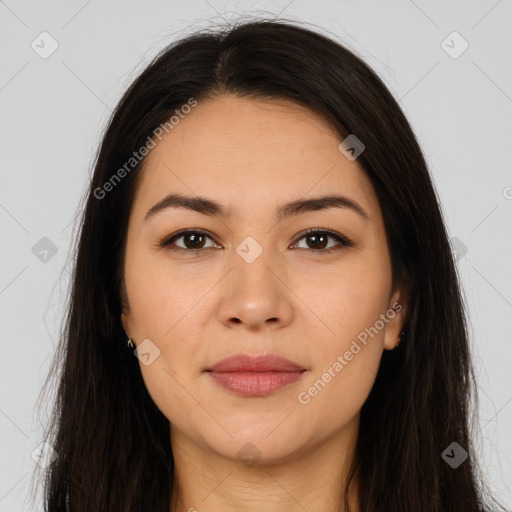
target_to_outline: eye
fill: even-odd
[[[353,242],[344,236],[329,230],[313,229],[308,230],[301,235],[299,241],[303,239],[311,240],[313,248],[307,247],[303,248],[309,252],[324,253],[330,253],[334,248],[334,250],[344,246],[351,247],[353,246]],[[329,237],[330,238],[338,242],[338,245],[330,246],[327,245]]]
[[[195,230],[190,229],[181,231],[162,240],[158,245],[169,250],[192,252],[215,247],[221,247],[215,243],[210,235],[205,231],[197,229]],[[344,246],[349,247],[353,246],[352,241],[338,233],[328,230],[310,229],[300,235],[299,242],[303,239],[312,240],[312,247],[301,247],[312,253],[329,253],[333,250]],[[329,238],[339,243],[332,246],[326,246]],[[204,245],[208,239],[214,243],[210,246]],[[176,243],[179,239],[183,239],[182,245]],[[293,247],[299,245],[296,243]]]
[[[185,230],[177,233],[159,243],[160,247],[165,247],[171,250],[182,250],[190,252],[207,248],[217,247],[215,243],[209,247],[205,245],[206,239],[214,240],[205,231],[199,230]],[[183,239],[183,245],[176,244],[175,241],[179,240]]]

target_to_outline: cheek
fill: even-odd
[[[321,331],[316,330],[315,338],[314,367],[306,382],[298,391],[303,394],[296,397],[298,402],[304,406],[313,422],[323,423],[330,421],[335,425],[346,423],[360,410],[370,391],[376,376],[382,355],[385,327],[381,315],[386,315],[391,282],[387,266],[380,261],[379,265],[363,259],[359,262],[353,261],[351,266],[316,281],[318,286],[309,290],[308,305],[322,321]]]
[[[171,267],[163,258],[159,259],[148,252],[134,249],[125,264],[125,277],[130,309],[128,316],[136,344],[148,338],[158,347],[159,355],[150,365],[139,364],[148,391],[159,408],[169,417],[168,413],[178,414],[189,398],[185,392],[182,396],[183,388],[193,372],[200,374],[202,361],[198,356],[198,345],[204,336],[205,301],[199,300],[210,286],[191,278],[190,273],[186,275],[181,271]],[[166,411],[175,404],[179,407],[173,411]],[[196,402],[192,402],[187,406],[194,407]]]
[[[307,422],[307,430],[314,432],[335,432],[352,421],[356,418],[368,396],[374,383],[381,352],[372,348],[364,348],[349,361],[343,358],[344,352],[334,354],[329,363],[310,376],[309,380],[299,389],[296,398],[299,409]],[[343,363],[337,359],[338,355],[342,356]]]
[[[141,373],[146,389],[155,405],[170,422],[174,422],[175,420],[182,421],[184,411],[190,413],[198,407],[198,403],[191,394],[186,391],[189,387],[186,381],[186,375],[180,374],[180,365],[178,361],[170,361],[163,351],[161,357],[157,358],[151,365],[147,366],[140,364]]]
[[[148,337],[163,340],[168,340],[172,338],[172,331],[177,329],[184,320],[186,324],[188,312],[192,311],[195,315],[196,309],[201,309],[201,298],[209,287],[209,275],[204,279],[194,279],[192,270],[173,266],[164,258],[158,257],[146,251],[134,249],[125,264],[125,279],[130,308],[129,314],[135,337],[140,339]]]
[[[300,297],[304,297],[307,306],[322,323],[321,331],[324,348],[332,347],[343,348],[346,343],[355,338],[363,331],[374,324],[387,309],[391,283],[390,270],[385,257],[380,258],[371,254],[363,255],[355,254],[338,266],[329,270],[320,270],[313,275],[306,275],[303,271],[294,285]]]

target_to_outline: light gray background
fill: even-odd
[[[0,371],[0,512],[32,511],[27,488],[35,464],[30,455],[41,441],[41,426],[33,408],[55,350],[65,300],[70,268],[69,252],[75,213],[89,176],[93,156],[108,116],[127,85],[161,46],[195,29],[243,14],[285,17],[314,24],[361,54],[396,96],[410,121],[427,156],[457,254],[458,266],[469,310],[474,359],[480,392],[479,456],[491,486],[507,506],[512,506],[512,379],[510,365],[512,353],[512,275],[510,263],[512,220],[511,122],[512,114],[512,1],[325,1],[244,2],[195,0],[186,2],[73,0],[68,2],[0,0],[0,134],[1,154],[0,223],[1,230],[0,275],[1,346]],[[58,252],[44,263],[31,250],[42,237],[50,238]],[[56,51],[45,60],[32,48],[31,43],[50,49],[50,39],[41,40],[43,30],[59,43]],[[464,42],[451,32],[457,31],[470,47],[455,59]]]

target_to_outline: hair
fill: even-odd
[[[481,476],[474,453],[470,431],[475,420],[471,405],[477,402],[477,391],[471,362],[465,306],[440,206],[424,157],[406,117],[384,83],[359,55],[333,39],[290,21],[259,19],[199,30],[163,48],[129,86],[109,119],[97,154],[80,225],[65,321],[50,375],[59,374],[58,388],[45,438],[58,455],[45,470],[43,486],[46,512],[138,511],[168,512],[172,491],[174,471],[169,421],[153,402],[143,382],[137,358],[126,347],[126,336],[120,323],[125,243],[130,210],[144,158],[125,173],[119,173],[137,150],[145,145],[179,108],[194,98],[198,103],[226,94],[262,100],[290,100],[319,114],[343,139],[354,133],[366,146],[356,161],[373,184],[382,212],[391,259],[393,286],[404,286],[408,297],[405,333],[397,350],[384,351],[375,383],[361,410],[360,427],[349,481],[340,483],[340,497],[347,498],[350,481],[357,475],[360,512],[481,512],[487,509],[487,499],[495,504]],[[468,458],[455,470],[442,459],[442,452],[455,441],[468,452]]]

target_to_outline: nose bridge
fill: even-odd
[[[248,236],[237,246],[233,255],[233,266],[232,285],[237,286],[246,286],[249,292],[255,293],[259,293],[263,290],[267,293],[272,293],[277,283],[273,272],[269,269],[274,268],[274,273],[279,265],[279,259],[277,253],[269,244],[269,236],[265,240],[265,246],[261,244],[253,236]],[[259,236],[261,241],[263,236]]]
[[[291,319],[291,307],[290,298],[286,288],[276,276],[281,274],[279,254],[270,247],[265,247],[254,238],[249,236],[238,245],[232,255],[232,269],[224,285],[219,312],[221,323],[242,323],[253,329],[269,323],[284,325]]]

